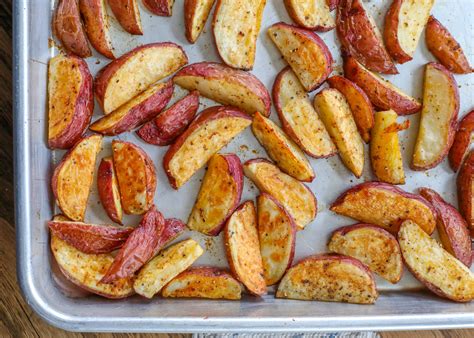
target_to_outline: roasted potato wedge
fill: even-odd
[[[134,283],[135,292],[146,298],[151,298],[157,293],[174,278],[191,266],[193,262],[202,255],[204,251],[198,243],[192,239],[188,239],[172,246],[163,251],[157,256],[148,262],[140,271]]]
[[[402,222],[409,219],[417,223],[426,233],[431,234],[434,230],[436,226],[436,212],[430,204],[424,199],[417,195],[406,192],[395,186],[386,183],[378,182],[366,182],[355,186],[344,193],[332,204],[330,210],[334,212],[345,216],[350,217],[362,222],[378,225],[392,233],[397,233]]]
[[[463,119],[459,122],[454,138],[453,144],[449,152],[448,158],[451,168],[456,172],[461,165],[468,151],[471,141],[474,130],[474,110],[469,113],[463,117]]]
[[[270,116],[271,100],[270,95],[268,91],[260,80],[250,73],[239,70],[233,69],[222,64],[209,62],[200,62],[188,66],[179,71],[173,78],[173,81],[180,86],[188,90],[197,90],[202,95],[224,105],[229,105],[234,106],[252,115],[257,111],[266,116]]]
[[[315,175],[313,170],[309,162],[302,151],[297,144],[292,141],[274,122],[257,112],[253,117],[252,128],[254,134],[257,139],[277,165],[282,171],[301,181],[310,182],[314,179]]]
[[[184,3],[185,30],[185,34],[187,39],[190,43],[195,43],[203,30],[215,0],[185,0]]]
[[[474,150],[472,150],[467,156],[465,160],[462,165],[457,178],[457,190],[459,209],[464,218],[467,222],[472,237],[474,238],[474,169]]]
[[[140,12],[138,4],[138,0],[108,0],[109,5],[118,22],[119,22],[123,29],[129,33],[135,35],[143,35],[143,31],[141,21]]]
[[[188,220],[188,227],[192,230],[198,231],[206,235],[215,236],[219,234],[228,218],[238,206],[240,202],[243,186],[243,170],[239,157],[233,154],[214,154],[209,161],[207,171],[203,179],[201,187],[195,203]]]
[[[421,114],[421,119],[417,138],[414,151],[412,168],[416,170],[426,170],[434,167],[440,163],[447,155],[454,141],[455,131],[460,104],[460,100],[457,83],[451,73],[441,65],[436,63],[428,63],[425,70],[423,108]]]
[[[284,58],[288,63],[299,79],[306,91],[312,91],[319,87],[327,78],[332,71],[333,67],[333,61],[332,56],[328,48],[324,42],[318,35],[313,32],[280,22],[273,25],[267,30],[268,34]]]
[[[238,134],[251,124],[251,119],[248,115],[233,107],[219,106],[214,106],[205,110],[195,119],[184,133],[180,135],[173,145],[169,148],[164,157],[163,161],[163,165],[171,186],[175,189],[177,189],[187,182],[196,171],[206,164],[213,154],[217,152],[231,141]]]
[[[358,131],[348,103],[342,93],[335,89],[324,89],[316,95],[314,101],[314,106],[334,142],[338,148],[340,157],[347,168],[357,177],[361,177],[363,171],[365,158],[364,155],[364,143]]]
[[[296,0],[285,0],[284,3],[289,14],[292,19],[297,25],[310,30],[323,31],[321,32],[332,30],[335,26],[335,20],[331,13],[331,9],[327,0],[306,0],[302,1]]]
[[[390,282],[394,284],[399,282],[403,273],[403,262],[401,252],[396,238],[391,234],[380,227],[369,224],[357,224],[343,227],[342,227],[333,232],[328,244],[328,251],[356,258],[369,267],[370,270]]]
[[[165,16],[169,17],[172,16],[172,10],[175,0],[143,0],[143,3],[146,8],[151,12],[156,15],[161,16]]]
[[[337,7],[340,0],[326,0],[327,3],[331,11],[335,10]]]
[[[378,296],[378,294],[373,276],[367,267],[356,259],[347,256],[324,254],[311,256],[304,259],[289,269],[279,284],[276,294],[276,298],[285,298],[301,300],[313,300],[362,304],[374,304]]]
[[[465,265],[455,258],[440,246],[437,241],[424,232],[423,229],[411,220],[406,220],[401,226],[398,234],[398,238],[404,260],[405,263],[414,276],[431,291],[441,297],[450,299],[459,302],[467,302],[474,299],[474,275]]]
[[[102,159],[98,169],[97,178],[97,184],[100,201],[110,219],[114,222],[122,224],[123,208],[122,210],[121,201],[118,183],[114,167],[113,159],[110,157]]]
[[[79,4],[80,12],[84,21],[84,27],[90,42],[97,52],[110,59],[115,59],[109,29],[109,20],[106,8],[105,0],[79,0]]]
[[[317,202],[316,198],[309,188],[302,183],[290,176],[280,171],[277,166],[265,159],[254,159],[244,163],[244,172],[247,177],[252,180],[262,193],[268,193],[278,200],[293,218],[299,230],[301,230],[315,218],[317,213]]]

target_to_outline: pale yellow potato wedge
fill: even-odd
[[[209,15],[215,0],[185,0],[184,5],[185,29],[185,33],[187,40],[191,43],[195,43],[199,37],[204,28]]]
[[[285,5],[290,16],[298,25],[309,30],[324,31],[329,31],[335,27],[335,19],[331,14],[331,10],[327,0],[284,0]]]

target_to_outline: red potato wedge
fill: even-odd
[[[140,271],[137,276],[134,283],[134,288],[137,294],[147,298],[151,298],[160,291],[163,287],[188,268],[202,255],[204,251],[196,241],[189,239],[169,247],[147,263]]]
[[[172,10],[175,0],[143,0],[143,3],[146,8],[151,12],[156,15],[161,16],[165,16],[169,17],[172,16]]]
[[[113,159],[110,157],[102,159],[98,169],[97,178],[97,184],[100,201],[110,219],[114,222],[122,224],[123,211],[121,203],[121,200],[118,183],[114,167]]]
[[[280,22],[273,25],[267,31],[271,39],[297,76],[306,91],[312,91],[319,87],[327,78],[333,69],[333,61],[332,56],[328,48],[324,42],[318,35],[313,32]]]
[[[188,220],[188,227],[192,230],[198,231],[206,235],[215,236],[219,234],[228,218],[238,206],[240,202],[243,186],[243,170],[239,157],[233,154],[214,154],[209,161],[207,171],[203,179],[201,187],[195,203]]]
[[[91,119],[94,107],[93,86],[93,80],[86,62],[78,57],[74,56],[65,56],[61,54],[50,59],[48,71],[48,146],[53,149],[56,148],[66,149],[71,147],[78,142],[84,133]]]
[[[369,269],[359,261],[353,258],[340,255],[323,254],[308,257],[301,261],[291,268],[287,272],[279,284],[276,294],[276,298],[285,298],[301,300],[314,300],[336,302],[343,302],[359,304],[373,304],[379,296],[376,287],[374,279]]]
[[[296,24],[306,29],[319,31],[323,32],[331,30],[335,27],[335,20],[331,13],[330,5],[327,0],[306,0],[302,1],[296,0],[285,0],[284,3],[289,15]]]
[[[449,299],[458,302],[468,302],[474,299],[474,274],[462,263],[441,247],[437,241],[424,232],[422,228],[412,221],[408,220],[402,224],[398,233],[398,238],[405,264],[416,278],[431,291],[441,297]]]
[[[192,121],[196,114],[199,107],[199,94],[196,90],[189,94],[158,115],[154,120],[148,122],[137,131],[138,136],[146,142],[154,145],[163,146],[172,144],[175,139],[184,132],[187,127]]]
[[[138,4],[138,0],[109,0],[108,2],[111,9],[117,20],[124,29],[126,31],[131,34],[136,35],[143,35],[143,31],[141,21],[140,12]]]
[[[59,0],[54,13],[52,27],[53,33],[67,51],[78,56],[78,57],[85,58],[92,56],[92,54],[82,22],[77,0]]]
[[[395,284],[399,282],[403,273],[403,262],[401,252],[396,238],[391,234],[380,227],[369,224],[357,224],[343,227],[342,227],[333,232],[328,244],[328,251],[356,258],[369,267],[371,271],[379,275],[391,283]]]
[[[332,12],[334,10],[336,9],[338,5],[340,0],[326,0],[327,4]]]
[[[382,36],[373,19],[370,14],[366,11],[361,0],[340,0],[337,8],[336,23],[336,30],[341,45],[363,65],[371,71],[387,74],[398,74],[398,71],[383,43]]]
[[[426,29],[426,33],[425,38],[428,49],[439,61],[444,66],[450,71],[457,74],[465,74],[472,73],[474,70],[471,66],[461,46],[445,27],[436,19],[432,16],[430,16]]]
[[[461,168],[457,177],[457,192],[458,198],[459,210],[468,224],[468,227],[470,231],[471,237],[474,238],[474,169],[474,149],[467,156],[461,167]]]
[[[97,155],[100,150],[102,141],[102,136],[96,135],[91,135],[80,140],[62,159],[55,169],[52,177],[51,184],[52,190],[57,204],[66,217],[74,221],[83,221],[86,209],[94,174],[95,164]]]
[[[344,55],[344,71],[345,77],[357,84],[367,95],[374,106],[380,110],[394,110],[400,115],[406,115],[413,114],[421,110],[422,106],[417,100],[409,96],[393,85],[376,74],[371,72],[358,62],[357,62],[355,58],[349,55]]]
[[[91,130],[104,135],[113,136],[132,130],[156,116],[164,109],[172,97],[174,87],[172,81],[168,81],[165,83],[158,83],[152,86],[116,110],[94,122],[90,127]]]
[[[385,229],[394,234],[398,232],[401,223],[405,220],[411,220],[417,223],[427,234],[432,234],[436,226],[436,212],[430,204],[424,199],[417,195],[409,193],[395,186],[386,183],[378,182],[365,182],[351,188],[337,198],[330,208],[330,210],[338,214],[353,218],[359,221],[377,225]]]
[[[195,43],[203,30],[215,0],[185,0],[184,3],[185,30],[185,34],[187,39],[190,43]]]
[[[224,232],[224,240],[227,258],[230,267],[235,277],[243,283],[250,293],[257,296],[265,295],[267,291],[264,275],[263,265],[259,247],[259,241],[257,229],[257,220],[255,207],[253,201],[247,201],[234,211],[227,221]]]
[[[364,154],[364,144],[362,138],[358,132],[357,127],[351,112],[350,107],[342,93],[335,89],[324,89],[316,95],[314,99],[314,107],[327,129],[329,134],[338,148],[340,157],[347,168],[357,177],[361,177],[363,171],[365,159]]]
[[[180,135],[173,145],[167,151],[163,159],[163,165],[171,185],[174,189],[178,189],[192,177],[194,173],[206,164],[210,158],[233,139],[237,135],[251,124],[251,119],[248,115],[233,107],[219,106],[214,106],[205,110],[195,119],[184,133]]]
[[[109,20],[106,8],[105,0],[79,0],[79,4],[80,12],[84,21],[84,27],[90,42],[97,52],[110,59],[115,59],[109,29]]]
[[[445,68],[441,65],[436,63],[428,63],[425,70],[423,108],[421,114],[421,119],[413,157],[412,169],[417,170],[426,170],[437,166],[447,155],[453,143],[455,134],[460,104],[460,99],[457,84],[452,74]]]
[[[267,285],[272,285],[277,283],[283,276],[286,270],[290,268],[294,257],[296,236],[297,227],[291,215],[287,212],[278,200],[266,193],[263,193],[257,197],[257,206],[258,214],[257,218],[260,249],[263,265],[264,276]]]
[[[105,114],[109,114],[141,93],[148,89],[151,85],[175,72],[189,61],[182,47],[170,42],[145,44],[136,48],[110,63],[99,72],[95,79],[95,91],[96,97]]]
[[[337,153],[337,149],[322,122],[313,107],[305,90],[296,76],[289,66],[287,67],[278,74],[273,87],[273,100],[281,122],[283,129],[293,141],[299,145],[304,152],[310,156],[317,158],[322,158],[329,157]]]
[[[315,175],[313,170],[309,162],[302,151],[297,144],[292,141],[274,122],[257,112],[254,116],[252,124],[252,130],[256,138],[265,149],[269,156],[277,165],[282,171],[301,181],[310,182],[314,179]]]
[[[370,131],[374,125],[374,110],[371,102],[363,90],[353,82],[341,76],[336,75],[328,79],[328,83],[330,87],[336,89],[343,94],[351,110],[356,125],[361,136],[367,144],[370,140]]]
[[[433,0],[393,0],[385,16],[384,37],[385,43],[388,51],[395,61],[402,64],[412,60],[423,30],[427,24],[430,13],[435,1]]]
[[[474,130],[474,110],[469,113],[463,117],[463,119],[459,122],[454,138],[453,144],[449,152],[448,158],[451,168],[456,172],[460,167],[468,151],[471,141]]]
[[[162,296],[166,298],[195,298],[218,299],[237,300],[241,299],[242,286],[231,274],[224,270],[211,267],[198,267],[188,269],[177,276],[162,289]]]
[[[251,70],[253,67],[255,59],[257,38],[260,31],[261,22],[266,2],[266,0],[217,0],[214,16],[212,24],[214,38],[218,53],[225,64],[236,69]]]
[[[433,207],[437,212],[437,228],[441,243],[446,250],[468,267],[470,267],[472,263],[472,254],[471,241],[467,223],[456,209],[442,198],[438,193],[431,189],[427,188],[421,188],[419,192],[421,196],[425,198]]]
[[[256,77],[250,73],[240,70],[233,69],[222,64],[209,62],[200,62],[188,66],[179,71],[173,78],[174,83],[186,89],[191,91],[196,89],[201,95],[220,103],[226,105],[234,106],[252,115],[257,111],[266,116],[270,116],[271,100],[270,95],[261,81]]]
[[[317,212],[317,202],[316,198],[309,188],[302,183],[290,176],[280,171],[277,166],[265,159],[254,159],[246,162],[243,167],[245,175],[252,180],[262,193],[267,193],[280,202],[294,220],[299,230],[304,229],[311,221],[315,219]]]
[[[139,147],[129,142],[114,140],[112,142],[113,158],[121,199],[123,211],[127,214],[143,214],[152,206],[157,183],[156,172],[152,161],[146,153]]]

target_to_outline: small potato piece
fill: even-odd
[[[113,157],[120,193],[123,211],[128,214],[143,214],[152,206],[157,182],[155,169],[153,163],[147,154],[139,147],[129,142],[114,140],[112,143]]]
[[[453,144],[450,150],[448,158],[451,168],[456,172],[461,165],[468,151],[470,145],[474,130],[474,110],[469,113],[459,122],[454,138]]]
[[[314,179],[315,175],[313,170],[309,162],[299,147],[272,121],[268,118],[263,117],[258,111],[254,116],[252,124],[252,129],[255,136],[262,146],[264,147],[271,159],[273,159],[279,168],[284,172],[301,181],[310,182]]]
[[[185,30],[185,34],[187,39],[190,43],[195,43],[198,38],[203,30],[215,0],[185,0],[184,3]]]
[[[146,8],[151,12],[156,15],[161,16],[168,16],[168,17],[172,16],[172,10],[175,0],[143,0],[143,3]]]
[[[262,260],[259,247],[259,240],[257,230],[257,223],[255,207],[253,201],[247,201],[237,208],[227,221],[224,232],[224,240],[226,251],[227,259],[232,272],[246,287],[252,294],[259,296],[266,294],[267,290],[264,275]]]
[[[310,30],[314,30],[322,32],[332,30],[335,26],[335,20],[331,14],[331,9],[327,0],[285,0],[284,2],[288,12],[293,21],[297,23],[297,25]]]
[[[83,221],[86,209],[94,174],[95,164],[97,155],[100,150],[102,141],[102,136],[96,135],[91,135],[80,140],[63,158],[54,171],[51,184],[54,196],[59,207],[66,217],[74,221]]]
[[[424,89],[423,108],[421,114],[421,118],[418,135],[415,146],[412,167],[415,170],[425,170],[430,169],[438,165],[448,154],[454,140],[455,131],[460,104],[460,100],[457,83],[451,73],[440,64],[432,63],[428,63],[425,69]]]
[[[197,199],[189,217],[187,226],[192,230],[198,231],[206,235],[215,236],[219,234],[228,218],[238,206],[240,202],[243,186],[243,170],[238,156],[231,154],[215,154],[211,158],[208,164],[208,168],[203,180]]]
[[[337,149],[330,137],[327,131],[311,103],[305,90],[296,76],[289,66],[280,72],[275,81],[273,88],[273,100],[281,122],[283,130],[300,146],[302,150],[310,156],[317,158],[323,158],[331,156],[337,153]]]
[[[347,168],[353,172],[356,177],[361,177],[363,171],[365,158],[364,157],[364,143],[358,131],[349,106],[344,96],[337,89],[324,89],[316,95],[314,101],[314,106],[334,142],[338,148],[340,157]]]
[[[110,59],[115,59],[109,29],[109,20],[106,8],[105,0],[79,0],[79,6],[84,22],[85,29],[90,42],[97,51],[104,56]]]
[[[163,251],[157,256],[147,263],[140,271],[134,283],[135,292],[146,298],[151,298],[156,294],[167,284],[174,278],[184,271],[189,267],[202,255],[204,251],[198,243],[192,239],[188,239],[172,246]]]
[[[265,159],[254,159],[244,163],[244,172],[246,176],[254,182],[262,193],[268,193],[281,203],[294,220],[299,230],[301,230],[315,218],[317,213],[317,202],[316,198],[309,188],[302,183],[290,176],[280,171],[277,166]]]
[[[97,176],[97,184],[100,201],[110,219],[117,223],[122,224],[122,219],[123,213],[119,189],[112,157],[103,158],[99,166]]]
[[[284,58],[298,77],[306,91],[312,91],[319,87],[327,78],[332,71],[333,67],[333,61],[332,56],[328,48],[322,39],[318,35],[313,32],[280,22],[273,25],[268,29],[268,34]]]
[[[474,150],[472,150],[467,156],[465,160],[462,165],[457,178],[457,190],[459,209],[464,218],[467,222],[472,237],[474,238],[474,170]]]
[[[436,19],[432,16],[430,16],[426,29],[426,42],[428,49],[439,61],[444,66],[450,71],[457,74],[466,74],[471,73],[474,71],[469,62],[461,46],[445,27]]]
[[[108,0],[109,5],[117,20],[124,29],[129,33],[135,35],[143,35],[143,31],[141,21],[140,13],[138,4],[138,0]]]
[[[218,299],[237,300],[241,299],[242,288],[240,283],[227,271],[211,267],[198,267],[196,268],[190,268],[180,274],[176,277],[162,289],[162,296],[166,298],[195,298]]]
[[[353,258],[340,255],[323,254],[307,257],[289,269],[279,284],[276,296],[278,298],[285,298],[301,300],[314,300],[336,302],[343,302],[359,304],[373,304],[378,297],[375,282],[371,273],[365,265]]]
[[[260,243],[260,250],[262,258],[265,280],[267,285],[272,285],[277,283],[283,276],[287,269],[291,267],[294,255],[297,227],[292,217],[275,198],[268,194],[263,193],[257,197],[258,221],[258,231]]]
[[[400,225],[403,221],[408,219],[417,222],[426,233],[430,234],[434,231],[436,224],[436,212],[430,204],[420,196],[406,192],[395,186],[386,183],[378,182],[366,182],[355,186],[344,193],[332,204],[330,210],[341,215],[353,218],[362,222],[378,225],[394,234],[398,232]]]
[[[403,263],[400,248],[396,239],[392,234],[381,228],[370,224],[355,224],[337,229],[332,235],[328,244],[328,251],[349,256],[357,259],[368,266],[370,270],[379,275],[391,283],[395,284],[399,282],[403,273]]]
[[[441,297],[453,300],[459,302],[468,302],[474,299],[474,275],[465,265],[455,258],[440,246],[437,241],[424,232],[414,221],[406,220],[401,226],[398,234],[398,238],[404,260],[405,263],[414,276],[431,291]]]

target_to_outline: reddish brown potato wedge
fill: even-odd
[[[431,204],[437,212],[437,228],[441,243],[446,250],[468,267],[470,267],[472,263],[472,254],[471,241],[467,223],[456,209],[442,198],[438,193],[431,189],[427,188],[420,188],[420,195],[430,202]]]
[[[374,125],[374,110],[371,102],[363,90],[353,82],[341,76],[336,75],[328,79],[328,83],[330,87],[336,89],[343,94],[351,110],[355,122],[361,136],[367,144],[370,140],[370,131]]]
[[[334,212],[345,216],[350,217],[362,222],[378,225],[392,233],[397,233],[402,222],[408,219],[417,222],[424,231],[429,234],[433,233],[436,226],[436,212],[430,204],[420,196],[406,192],[395,186],[386,183],[378,182],[367,182],[355,186],[344,193],[333,203],[330,209]]]
[[[218,53],[225,64],[236,69],[251,70],[253,67],[255,59],[257,38],[260,31],[261,22],[266,0],[217,0],[212,26],[214,38]]]
[[[119,279],[109,284],[101,283],[101,280],[107,270],[111,265],[114,259],[112,254],[87,254],[80,251],[68,244],[57,236],[53,234],[51,237],[51,250],[61,271],[67,279],[79,287],[93,293],[107,298],[116,299],[125,298],[134,294],[133,285],[133,277]]]
[[[337,8],[338,4],[340,0],[326,0],[327,3],[331,11],[332,11]]]
[[[92,55],[84,28],[82,24],[80,13],[77,0],[59,0],[54,13],[52,27],[53,33],[67,51],[82,58],[86,58]]]
[[[228,218],[238,206],[240,202],[243,186],[243,170],[239,157],[233,154],[214,154],[209,161],[207,171],[203,179],[201,187],[195,203],[188,220],[188,227],[192,230],[198,231],[207,235],[216,236],[219,234]]]
[[[330,137],[327,131],[311,103],[305,90],[296,76],[289,66],[280,72],[275,81],[273,88],[273,100],[281,122],[283,130],[299,145],[304,152],[310,156],[317,158],[323,158],[331,156],[337,153],[337,149]]]
[[[284,58],[298,77],[306,91],[312,91],[319,87],[327,78],[332,71],[333,67],[333,61],[332,56],[328,48],[322,39],[318,35],[313,32],[280,22],[273,25],[267,30],[268,34]]]
[[[148,122],[137,131],[138,136],[146,142],[154,145],[163,146],[172,144],[175,139],[184,132],[195,116],[199,107],[199,94],[196,90],[189,94],[158,115],[154,120]]]
[[[120,134],[132,130],[151,119],[161,112],[166,106],[172,97],[174,88],[171,80],[165,83],[158,83],[152,86],[145,91],[134,98],[111,113],[94,122],[90,127],[91,130],[105,135],[112,136]]]
[[[252,124],[252,128],[254,135],[267,152],[269,156],[277,165],[282,171],[301,181],[310,182],[314,179],[315,175],[313,170],[309,162],[302,151],[297,144],[292,141],[274,122],[257,112],[254,116]]]
[[[459,122],[454,138],[453,144],[449,152],[448,158],[451,168],[456,172],[461,165],[468,151],[471,141],[474,130],[474,110],[469,113],[463,117],[463,119]]]
[[[199,37],[204,28],[215,0],[185,0],[184,3],[185,30],[185,34],[187,39],[190,43],[195,43]]]
[[[363,171],[365,159],[364,154],[364,143],[357,129],[350,107],[343,94],[336,90],[337,89],[324,89],[315,96],[314,101],[314,106],[332,139],[338,148],[340,157],[347,168],[357,177],[361,177]]]
[[[101,148],[102,136],[96,135],[92,135],[82,139],[67,153],[66,153],[61,161],[54,170],[51,183],[52,190],[57,204],[66,217],[74,221],[83,221],[86,209],[94,174],[95,164],[97,155]]]
[[[176,277],[162,289],[162,296],[166,298],[195,298],[218,299],[237,300],[241,299],[242,286],[231,274],[224,270],[211,267],[197,267],[195,268],[190,268],[180,274]]]
[[[440,246],[438,242],[427,234],[414,222],[407,220],[402,225],[398,234],[398,238],[405,263],[414,276],[431,291],[441,297],[453,300],[459,302],[468,302],[474,299],[474,275],[465,265],[455,258]]]
[[[204,251],[196,241],[189,239],[178,243],[168,248],[147,263],[140,271],[134,283],[134,288],[137,294],[147,298],[151,298],[163,288],[167,284],[177,276],[188,268],[202,255]]]
[[[115,140],[112,142],[113,160],[117,177],[123,211],[128,214],[144,214],[153,204],[153,200],[156,188],[157,182],[155,169],[152,161],[146,153],[139,147],[129,142]]]
[[[345,77],[357,84],[367,95],[374,106],[380,110],[388,110],[392,109],[400,115],[407,115],[416,113],[422,108],[421,104],[415,99],[402,92],[401,90],[389,82],[383,79],[375,73],[371,72],[349,55],[344,55],[344,71]]]
[[[416,170],[426,170],[437,166],[448,154],[454,140],[455,132],[460,104],[460,99],[457,84],[452,74],[445,68],[441,65],[436,63],[428,63],[425,69],[424,89],[423,108],[421,114],[421,119],[417,138],[414,151],[412,168]]]
[[[396,238],[391,234],[380,227],[369,224],[357,224],[343,227],[342,227],[333,232],[328,244],[328,251],[356,258],[369,267],[371,271],[379,275],[383,278],[394,284],[399,282],[403,273],[403,262],[401,252]]]
[[[108,0],[109,5],[111,9],[117,20],[124,29],[131,34],[136,35],[143,35],[143,31],[141,21],[140,12],[138,4],[138,0]]]
[[[122,224],[122,220],[123,212],[117,178],[115,172],[113,160],[111,157],[102,159],[98,169],[97,178],[97,184],[100,201],[110,219],[114,222]]]
[[[69,148],[79,141],[90,122],[93,112],[94,105],[93,88],[93,80],[86,62],[78,57],[74,56],[65,56],[61,54],[50,59],[48,71],[48,146],[51,148],[58,148],[65,149]]]
[[[258,232],[260,243],[260,249],[263,265],[264,277],[267,285],[271,285],[275,284],[281,279],[288,268],[290,268],[294,257],[296,236],[297,227],[292,217],[276,199],[269,194],[263,193],[257,197],[258,222]]]
[[[237,208],[227,221],[224,232],[224,240],[226,251],[227,259],[232,272],[245,286],[253,295],[262,296],[267,292],[262,261],[259,246],[259,241],[257,229],[257,220],[255,207],[253,201],[247,201]]]
[[[285,298],[301,300],[314,300],[336,302],[343,302],[361,304],[373,304],[379,296],[376,287],[374,279],[369,269],[359,261],[350,257],[339,255],[324,254],[311,256],[304,259],[288,270],[279,285],[276,295],[277,298]]]
[[[238,134],[251,124],[251,119],[248,115],[233,107],[219,106],[214,106],[205,110],[195,119],[184,133],[180,135],[176,141],[168,150],[163,159],[163,165],[171,185],[174,189],[178,189],[191,178],[194,173],[206,164],[213,154],[217,153],[220,149],[226,145]]]
[[[385,43],[388,51],[395,61],[399,63],[405,63],[412,60],[422,32],[428,21],[430,13],[435,1],[433,0],[393,0],[391,5],[385,16],[384,37]]]
[[[246,176],[254,182],[262,193],[268,193],[281,203],[294,220],[299,230],[303,229],[316,217],[317,211],[317,202],[316,198],[309,188],[302,183],[290,176],[280,171],[277,166],[265,159],[254,159],[244,163],[244,172]]]
[[[174,3],[175,0],[143,0],[143,3],[146,8],[151,12],[156,15],[161,16],[172,16],[172,10]]]
[[[136,48],[110,63],[99,72],[95,79],[95,91],[96,97],[105,114],[109,114],[147,89],[153,84],[173,73],[186,64],[188,60],[184,50],[179,46],[170,42],[163,42],[144,45]]]
[[[464,218],[467,222],[472,237],[474,238],[474,170],[474,150],[467,155],[465,160],[462,165],[457,178],[457,189],[459,209]]]
[[[252,115],[257,111],[266,116],[270,116],[271,100],[268,91],[260,80],[250,73],[239,70],[233,69],[222,64],[209,62],[200,62],[188,66],[179,71],[174,77],[173,81],[180,86],[188,90],[197,90],[201,95],[211,99],[224,105],[234,106]]]
[[[106,8],[105,0],[79,0],[79,4],[80,12],[84,21],[84,27],[90,42],[97,52],[110,59],[115,59],[109,29],[109,20]]]
[[[464,74],[471,73],[474,71],[469,62],[461,46],[445,27],[436,19],[432,16],[430,16],[426,29],[426,42],[428,49],[439,61],[444,66],[450,71],[459,74]]]
[[[285,0],[284,2],[289,15],[297,25],[310,30],[323,31],[321,32],[332,30],[335,26],[335,20],[331,13],[330,5],[327,0],[306,0],[302,1],[296,0]]]

